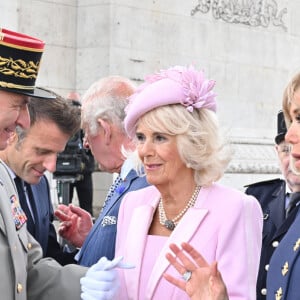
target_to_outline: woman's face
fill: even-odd
[[[143,124],[143,122],[139,122],[136,132],[138,154],[143,164],[147,179],[150,184],[156,185],[173,184],[180,181],[187,176],[193,177],[193,173],[192,169],[188,168],[183,161],[182,161],[177,149],[176,136],[172,136],[161,132],[154,132]]]
[[[291,152],[291,167],[298,173],[300,173],[300,91],[298,88],[294,94],[294,96],[289,109],[289,115],[291,123],[289,128],[285,137],[285,141],[289,143],[292,147]]]

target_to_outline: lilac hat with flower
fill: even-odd
[[[212,90],[216,82],[205,78],[203,71],[198,71],[192,66],[186,67],[180,66],[176,66],[166,70],[162,70],[158,73],[146,77],[144,82],[129,99],[129,103],[126,109],[126,116],[124,122],[126,132],[131,137],[133,137],[135,133],[135,127],[139,118],[147,112],[158,107],[171,104],[181,104],[186,107],[187,110],[191,112],[195,109],[205,108],[216,112],[216,103],[215,99],[216,95]]]

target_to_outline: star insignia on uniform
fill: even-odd
[[[275,298],[277,300],[281,300],[282,298],[283,292],[281,287],[276,291]]]
[[[284,276],[288,273],[289,267],[288,262],[285,262],[285,263],[282,268],[282,272],[281,270],[283,276]]]
[[[295,243],[293,249],[295,251],[297,251],[299,249],[300,245],[300,237]]]

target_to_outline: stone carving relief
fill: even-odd
[[[198,0],[198,4],[191,11],[191,16],[194,16],[197,12],[206,14],[211,10],[212,15],[216,20],[220,19],[228,23],[233,23],[242,24],[255,27],[263,27],[267,28],[271,25],[278,27],[280,27],[285,31],[287,31],[287,27],[283,17],[287,14],[287,8],[278,9],[277,1],[273,0]]]

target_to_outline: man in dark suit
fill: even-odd
[[[255,183],[246,186],[247,188],[245,192],[256,197],[260,203],[264,214],[263,237],[260,266],[257,282],[257,300],[265,300],[267,293],[266,284],[267,272],[269,267],[269,263],[272,255],[275,250],[293,222],[295,218],[298,209],[290,210],[291,205],[290,192],[296,192],[300,191],[300,177],[294,174],[289,167],[289,155],[290,151],[289,145],[285,142],[284,138],[287,131],[282,110],[280,111],[277,118],[277,135],[275,138],[275,146],[278,156],[280,166],[284,179],[277,179]]]
[[[105,256],[109,259],[114,258],[115,252],[115,244],[119,207],[124,196],[127,192],[139,189],[149,185],[144,177],[140,177],[134,170],[134,161],[124,155],[125,152],[129,153],[135,151],[135,146],[133,142],[127,135],[124,130],[123,121],[125,117],[125,108],[128,103],[128,97],[134,92],[135,88],[133,84],[127,79],[119,76],[111,76],[102,79],[92,85],[83,96],[82,101],[82,120],[83,128],[86,134],[87,142],[95,158],[99,165],[99,169],[106,172],[113,173],[117,175],[104,202],[103,209],[94,225],[92,225],[90,215],[78,207],[59,205],[59,210],[55,212],[56,216],[62,221],[59,231],[63,238],[67,240],[77,247],[81,248],[76,258],[80,265],[89,266],[98,261],[100,257]]]
[[[57,98],[50,101],[44,101],[32,99],[28,106],[31,123],[30,128],[26,130],[17,128],[15,133],[11,135],[6,149],[0,152],[0,157],[10,171],[11,175],[15,180],[18,191],[21,206],[27,217],[27,227],[29,231],[40,244],[43,250],[44,257],[52,257],[62,264],[74,263],[73,255],[63,252],[60,245],[57,240],[57,236],[53,221],[54,214],[50,194],[48,181],[44,173],[47,171],[51,172],[55,171],[56,161],[57,154],[62,151],[71,135],[79,128],[80,120],[74,113],[75,109],[63,99],[57,96]]]

